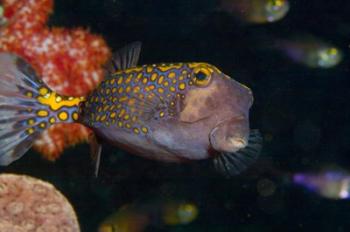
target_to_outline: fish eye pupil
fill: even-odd
[[[207,76],[203,71],[200,71],[196,73],[195,76],[197,80],[204,80],[208,77]]]

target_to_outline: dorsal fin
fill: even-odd
[[[115,52],[112,57],[111,60],[107,66],[107,70],[111,73],[113,73],[119,70],[124,70],[129,68],[136,67],[137,64],[140,56],[141,48],[142,43],[138,41],[131,43],[120,49]]]

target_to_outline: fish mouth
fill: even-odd
[[[247,146],[248,144],[248,140],[249,128],[245,124],[246,119],[243,117],[236,117],[224,120],[223,120],[216,125],[211,131],[209,135],[209,139],[210,145],[212,149],[218,152],[235,152]]]
[[[228,178],[237,175],[245,170],[258,159],[262,149],[262,144],[263,140],[261,135],[258,130],[251,130],[249,134],[249,138],[247,144],[242,148],[235,151],[228,152],[222,151],[215,151],[214,153],[215,155],[213,159],[215,169],[224,176]]]

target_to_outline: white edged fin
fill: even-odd
[[[258,130],[251,130],[249,135],[248,144],[245,148],[241,149],[236,152],[232,153],[227,152],[223,152],[217,156],[214,160],[214,166],[216,170],[222,174],[227,177],[231,177],[237,175],[245,170],[258,159],[262,149],[262,142],[263,142],[261,134]]]
[[[34,71],[29,64],[17,56],[9,53],[0,53],[0,136],[0,165],[7,165],[18,159],[25,154],[27,150],[31,147],[34,139],[38,136],[40,131],[31,129],[29,129],[38,126],[34,123],[29,126],[27,121],[30,119],[35,119],[36,115],[34,112],[40,108],[40,105],[33,96],[38,94],[38,90],[43,84],[36,76]],[[26,95],[29,91],[32,95]],[[31,108],[30,112],[27,110]]]
[[[107,66],[107,69],[110,74],[112,74],[117,71],[120,70],[124,70],[129,68],[136,67],[138,63],[140,55],[142,42],[137,41],[129,44],[115,52]]]

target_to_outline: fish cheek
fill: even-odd
[[[197,88],[189,90],[186,94],[184,101],[183,107],[179,115],[179,120],[182,122],[186,122],[191,123],[205,118],[211,115],[215,108],[217,108],[215,97],[218,90],[217,85],[211,85],[205,88]]]

